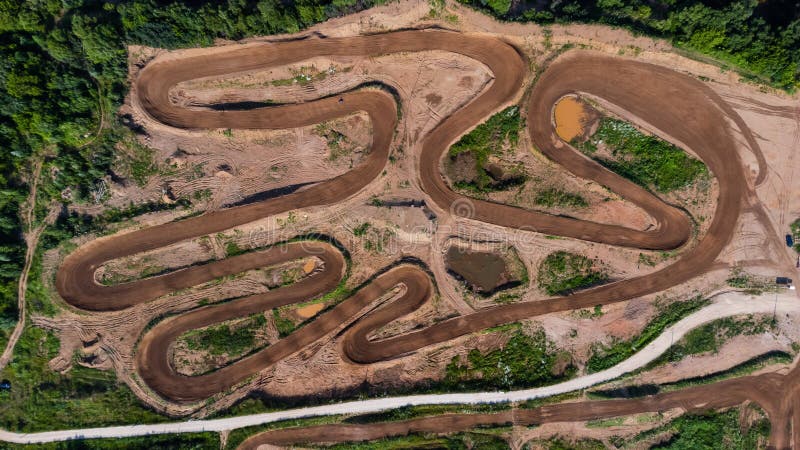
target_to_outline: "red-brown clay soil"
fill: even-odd
[[[527,65],[516,49],[498,38],[436,30],[417,30],[343,38],[318,37],[240,48],[208,56],[196,56],[153,63],[143,68],[135,82],[135,94],[146,112],[163,124],[184,128],[276,129],[304,126],[362,111],[367,113],[373,125],[372,149],[362,163],[347,173],[287,195],[90,242],[68,256],[57,274],[56,287],[64,299],[77,308],[97,311],[121,309],[228,274],[315,254],[324,260],[323,270],[290,287],[199,309],[161,322],[144,334],[137,355],[137,368],[144,382],[164,397],[181,402],[199,401],[227,389],[330,332],[397,284],[406,287],[401,298],[360,318],[345,334],[342,348],[348,360],[363,364],[384,360],[486,328],[542,314],[628,300],[685,282],[708,269],[732,235],[747,191],[742,168],[726,117],[732,114],[711,91],[695,79],[663,67],[584,51],[573,51],[555,61],[538,80],[527,106],[527,124],[531,140],[544,154],[578,176],[598,182],[645,210],[659,225],[647,231],[554,216],[500,204],[465,198],[449,189],[438,168],[446,148],[470,128],[511,101],[521,89]],[[440,208],[453,214],[506,227],[640,249],[671,249],[684,245],[692,231],[687,215],[638,186],[591,161],[555,136],[551,108],[564,94],[583,93],[602,98],[677,138],[699,156],[719,180],[719,198],[713,220],[704,238],[671,266],[645,276],[617,282],[562,298],[492,307],[392,338],[370,341],[370,332],[420,307],[433,291],[428,275],[416,266],[402,265],[383,273],[354,296],[280,342],[214,373],[193,377],[180,375],[169,365],[168,348],[182,332],[242,315],[308,299],[334,288],[342,274],[342,258],[332,246],[319,243],[291,244],[285,253],[272,249],[227,259],[129,283],[106,287],[95,282],[94,271],[107,261],[227,229],[268,216],[300,208],[334,204],[357,193],[379,175],[386,163],[398,118],[393,97],[378,89],[363,89],[304,103],[239,110],[182,108],[170,102],[169,89],[182,81],[293,63],[314,56],[363,56],[442,49],[483,62],[495,78],[477,98],[445,119],[422,140],[418,172],[424,192]],[[747,383],[740,396],[753,397],[761,391]],[[714,401],[739,399],[715,394]]]
[[[478,426],[539,425],[546,423],[586,421],[680,408],[688,412],[699,412],[735,406],[749,400],[759,404],[770,418],[772,425],[769,448],[791,448],[792,431],[796,442],[798,430],[796,421],[790,424],[786,418],[795,407],[794,402],[781,394],[792,383],[792,375],[768,374],[746,377],[636,399],[573,402],[549,405],[533,409],[516,409],[492,414],[449,414],[402,421],[361,425],[339,424],[280,429],[257,434],[244,441],[237,449],[244,450],[255,449],[262,445],[282,445],[312,443],[331,443],[372,440],[415,433],[452,433],[469,430]]]

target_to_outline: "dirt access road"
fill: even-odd
[[[286,339],[276,350],[271,347],[222,369],[225,376],[188,377],[177,374],[168,362],[168,348],[177,333],[165,325],[152,328],[143,338],[137,357],[137,370],[151,388],[168,399],[183,402],[199,401],[230,388],[280,357],[301,350],[304,345],[352,317],[343,315],[346,309],[373,300],[398,283],[406,289],[402,298],[359,319],[343,338],[345,357],[362,364],[391,358],[482,329],[546,313],[617,302],[660,291],[690,279],[707,269],[730,239],[746,193],[745,180],[730,128],[716,98],[700,81],[659,66],[581,51],[570,52],[555,62],[540,78],[529,99],[527,122],[532,141],[543,153],[579,176],[595,180],[646,210],[659,225],[647,232],[560,217],[464,198],[450,190],[439,171],[440,160],[450,144],[472,127],[513,100],[521,88],[527,64],[514,47],[497,38],[435,30],[416,30],[334,39],[315,37],[235,49],[211,56],[194,56],[146,65],[135,82],[135,97],[153,118],[168,125],[185,128],[289,128],[313,124],[360,111],[368,113],[373,125],[373,146],[364,163],[342,175],[288,195],[91,242],[68,256],[57,274],[56,285],[64,300],[84,310],[118,310],[171,292],[277,259],[270,251],[236,257],[130,283],[105,287],[95,282],[94,273],[104,262],[220,231],[267,216],[314,205],[332,205],[358,192],[380,174],[386,164],[398,118],[394,98],[379,89],[364,89],[301,104],[237,109],[234,105],[195,109],[180,108],[169,101],[169,88],[182,81],[297,62],[315,56],[364,56],[438,49],[461,54],[484,63],[495,78],[477,98],[447,118],[422,139],[419,166],[422,188],[440,210],[503,226],[615,245],[652,249],[673,249],[685,243],[692,232],[688,218],[681,211],[665,204],[645,190],[594,163],[555,137],[550,113],[558,97],[578,91],[601,97],[679,139],[704,161],[719,180],[720,199],[707,235],[673,265],[652,274],[615,283],[566,297],[546,301],[497,306],[388,339],[371,341],[366,337],[373,330],[413,310],[427,300],[433,287],[424,270],[406,264],[383,274],[358,293],[364,296],[334,309]],[[331,249],[317,248],[327,255],[325,270],[296,287],[284,288],[271,295],[250,297],[203,308],[169,321],[181,330],[200,327],[245,311],[264,309],[324,292],[341,273]],[[286,260],[312,254],[305,246],[297,246]]]
[[[721,318],[744,314],[761,314],[775,311],[779,314],[800,314],[800,306],[796,296],[788,293],[780,295],[776,304],[772,293],[755,299],[748,295],[729,293],[716,297],[714,303],[690,315],[666,330],[657,338],[630,358],[607,370],[550,386],[507,392],[482,392],[455,394],[436,394],[399,397],[387,397],[287,410],[269,413],[233,417],[224,419],[196,420],[186,422],[65,430],[25,434],[0,431],[0,440],[23,444],[42,443],[84,438],[105,438],[141,436],[159,433],[189,433],[203,431],[225,431],[268,423],[307,417],[341,414],[366,414],[412,405],[515,402],[547,397],[588,387],[617,378],[621,375],[644,366],[655,359],[670,347],[672,342],[681,339],[686,333],[700,325]],[[423,425],[411,425],[399,428],[384,428],[381,424],[377,430],[358,428],[354,431],[331,435],[327,439],[354,440],[363,439],[382,434],[386,436],[409,432]],[[247,444],[254,446],[280,439],[285,443],[290,442],[300,443],[303,439],[306,428],[293,428],[294,439],[287,435],[279,436],[270,433],[252,438]],[[456,431],[458,427],[448,428],[454,422],[435,422],[423,426],[436,432]],[[480,423],[500,423],[507,418],[483,416]],[[620,411],[624,414],[628,407],[602,412],[602,417],[609,416]],[[320,430],[312,430],[308,440],[322,439]],[[469,427],[475,418],[455,422],[460,426]],[[699,397],[694,400],[694,406],[700,408],[706,399]]]

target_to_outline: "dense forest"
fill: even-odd
[[[278,0],[176,1],[141,0],[108,2],[89,0],[0,0],[0,105],[0,234],[0,342],[16,320],[16,285],[24,260],[25,249],[19,211],[28,194],[32,160],[44,160],[37,204],[45,205],[51,201],[85,202],[109,169],[114,157],[114,148],[124,130],[115,113],[126,93],[126,44],[135,44],[171,48],[210,45],[215,38],[239,39],[247,36],[294,32],[331,17],[347,14],[373,5],[381,0],[303,0],[288,2]],[[36,211],[39,220],[45,214],[41,205]]]
[[[512,21],[531,21],[543,24],[573,22],[598,23],[627,28],[636,33],[668,39],[677,47],[711,56],[719,61],[730,64],[745,76],[785,90],[794,91],[800,81],[800,0],[740,0],[736,1],[714,0],[699,1],[695,0],[457,0],[487,12],[500,19]]]
[[[325,19],[367,8],[384,0],[219,0],[196,0],[176,1],[142,0],[105,2],[93,0],[0,0],[0,157],[0,337],[16,320],[16,283],[25,257],[19,209],[29,192],[31,160],[44,161],[37,205],[57,202],[86,202],[108,171],[114,157],[114,147],[125,131],[115,113],[126,92],[126,44],[140,44],[168,48],[210,45],[215,38],[239,39],[247,36],[294,32]],[[461,0],[506,20],[536,21],[542,23],[576,21],[605,23],[629,28],[636,32],[665,37],[677,45],[728,62],[753,77],[790,91],[798,85],[798,62],[800,58],[800,9],[794,0],[687,1],[681,0]],[[36,212],[41,220],[45,208],[39,207]]]

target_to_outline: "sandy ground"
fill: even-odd
[[[401,256],[416,257],[431,267],[439,293],[427,306],[381,331],[389,336],[483,307],[466,302],[458,284],[443,270],[442,251],[452,237],[469,234],[476,240],[490,242],[526,242],[518,252],[531,275],[548,252],[565,248],[606,262],[614,279],[630,278],[668,266],[675,255],[638,251],[568,239],[553,239],[475,222],[442,218],[434,225],[421,208],[371,206],[371,199],[423,199],[415,169],[414,142],[443,118],[469,101],[491,82],[485,68],[472,60],[438,52],[335,61],[318,59],[268,72],[247,73],[185,83],[172,93],[176,101],[195,106],[223,100],[290,102],[308,100],[373,80],[383,80],[396,87],[404,97],[403,116],[393,152],[396,160],[364,192],[331,208],[314,208],[260,220],[224,234],[185,242],[114,262],[106,268],[133,277],[141,267],[166,270],[201,261],[223,258],[228,241],[242,248],[258,247],[303,233],[322,232],[339,239],[351,253],[352,265],[348,287],[354,287]],[[735,108],[758,138],[767,166],[762,168],[743,142],[736,149],[753,174],[746,182],[754,185],[761,169],[767,174],[756,187],[757,196],[737,223],[737,234],[719,259],[718,269],[658,295],[676,300],[720,287],[735,263],[761,275],[792,274],[793,261],[781,241],[785,229],[800,213],[799,200],[788,194],[797,189],[795,152],[800,134],[797,99],[740,82],[735,74],[680,56],[662,42],[602,27],[579,25],[550,27],[550,38],[535,25],[499,24],[462,6],[448,5],[448,12],[458,16],[456,23],[431,17],[428,3],[403,1],[319,25],[312,30],[336,37],[435,22],[459,30],[502,35],[529,55],[533,69],[539,69],[564,44],[574,44],[661,64],[710,80],[706,82]],[[315,126],[283,131],[181,131],[150,120],[133,101],[123,110],[146,130],[140,141],[155,149],[160,173],[141,188],[133,183],[112,184],[109,206],[162,198],[165,192],[189,196],[202,191],[198,209],[217,209],[270,189],[329,178],[355,165],[371,138],[371,124],[358,114],[321,129]],[[491,333],[466,336],[396,360],[366,366],[353,365],[341,359],[335,335],[267,370],[250,383],[194,413],[201,416],[228,407],[255,389],[277,397],[304,397],[347,392],[365,383],[380,389],[405,386],[442,376],[445,363],[473,348],[492,349],[504,343],[503,335]],[[62,339],[61,353],[50,365],[57,370],[68,370],[75,350],[83,355],[80,363],[114,371],[148,404],[174,415],[191,412],[154,396],[134,375],[133,358],[137,339],[151,319],[192,309],[202,300],[213,302],[265,289],[249,277],[244,277],[216,286],[201,286],[124,311],[88,315],[66,308],[57,318],[45,321]],[[577,313],[562,313],[536,318],[559,347],[569,349],[578,359],[585,358],[592,343],[634,336],[653,316],[654,295],[602,308],[604,315],[590,320]],[[569,186],[593,199],[590,211],[568,211],[574,217],[647,229],[649,216],[618,197],[603,203],[596,201],[610,194],[602,186],[574,177],[536,152],[524,138],[515,156],[545,184]],[[215,48],[170,52],[132,48],[132,77],[138,62],[196,52],[215,52]],[[702,357],[704,368],[734,364],[738,357],[727,345],[716,355]],[[332,159],[326,134],[331,129],[344,136],[349,152]],[[275,85],[270,82],[308,73],[326,72],[333,66],[334,72],[306,84]],[[170,221],[180,213],[154,213],[128,224],[130,229]],[[734,341],[738,348],[767,349],[771,344],[758,335]],[[670,369],[672,378],[694,376],[698,365],[688,361]],[[531,276],[531,287],[519,301],[544,300]],[[51,251],[45,258],[50,275],[63,256]],[[355,236],[352,230],[367,220],[372,226],[367,236]],[[640,252],[655,258],[655,267],[639,264]],[[312,317],[317,306],[306,306],[296,314]],[[764,204],[769,222],[756,209]]]

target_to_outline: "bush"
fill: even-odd
[[[602,142],[613,152],[614,160],[595,157],[601,164],[642,186],[664,193],[668,193],[691,185],[708,176],[708,170],[702,162],[689,156],[680,149],[658,138],[643,134],[632,125],[626,122],[610,118],[604,118],[595,134],[590,138],[591,146],[595,146]]]
[[[475,180],[467,183],[459,183],[456,187],[460,189],[471,190],[477,192],[486,192],[494,182],[486,169],[489,156],[500,154],[505,145],[517,145],[522,124],[518,106],[513,106],[491,116],[486,122],[481,124],[464,136],[449,149],[449,154],[452,159],[461,153],[469,152],[474,156],[475,166]]]
[[[444,384],[452,387],[465,388],[495,388],[532,387],[550,384],[567,377],[572,373],[571,364],[563,371],[556,372],[556,365],[559,355],[553,344],[546,336],[543,330],[538,330],[530,336],[517,329],[503,348],[482,354],[478,349],[471,350],[467,356],[467,361],[462,363],[460,357],[456,357],[447,365]]]
[[[588,202],[579,194],[569,192],[555,188],[550,188],[538,192],[535,198],[534,203],[537,205],[547,207],[559,207],[584,208],[588,206]]]
[[[538,273],[538,286],[550,295],[559,295],[571,293],[577,290],[601,284],[608,280],[608,276],[604,271],[596,269],[593,261],[585,256],[562,251],[557,251],[548,255],[539,266]]]

